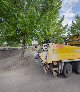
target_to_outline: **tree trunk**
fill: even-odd
[[[21,59],[25,59],[24,54],[25,54],[26,42],[26,35],[24,34],[22,41],[22,48]]]

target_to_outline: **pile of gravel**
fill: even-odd
[[[14,56],[20,53],[21,51],[21,49],[19,48],[0,48],[0,60],[10,57]]]

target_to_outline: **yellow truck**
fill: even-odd
[[[43,68],[45,72],[46,73],[50,72],[54,75],[57,74],[58,75],[63,74],[65,78],[66,77],[69,77],[71,74],[73,69],[76,73],[80,74],[80,47],[76,46],[71,46],[69,43],[68,45],[60,44],[49,43],[48,48],[47,46],[47,50],[40,52],[39,55],[42,62]]]

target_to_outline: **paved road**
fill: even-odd
[[[22,68],[16,69],[9,71],[5,71],[0,73],[0,92],[80,92],[80,75],[78,75],[74,73],[69,78],[57,77],[54,78],[53,76],[49,75],[45,75],[44,71],[43,70],[39,64],[37,63],[36,63],[32,65],[30,64],[27,66]]]

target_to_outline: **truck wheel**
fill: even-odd
[[[63,69],[63,73],[64,77],[67,77],[65,78],[69,77],[72,72],[72,65],[69,63],[65,63]]]
[[[79,75],[80,73],[80,62],[77,62],[76,71]]]

